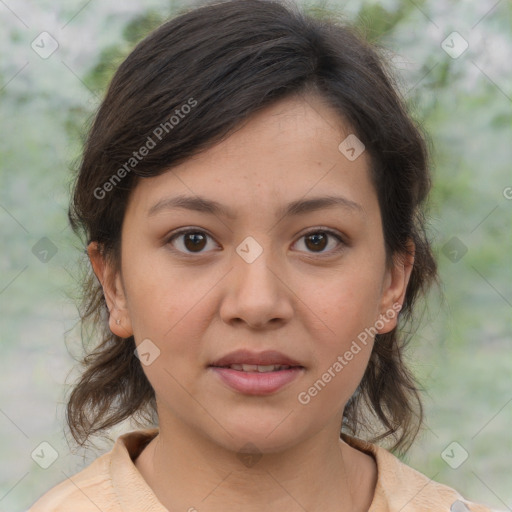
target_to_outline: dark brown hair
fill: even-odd
[[[410,337],[400,329],[412,319],[413,305],[437,276],[436,265],[425,231],[424,203],[431,185],[426,139],[409,115],[379,49],[365,41],[355,29],[328,16],[310,16],[296,6],[268,0],[229,0],[192,8],[165,23],[140,42],[116,71],[89,133],[68,214],[74,232],[99,243],[104,257],[119,269],[121,227],[127,202],[140,177],[156,176],[226,138],[255,112],[291,95],[314,93],[325,99],[364,144],[371,158],[371,175],[378,197],[388,260],[409,250],[411,239],[415,245],[415,261],[397,328],[387,334],[377,335],[370,361],[359,387],[344,410],[343,429],[359,436],[366,431],[371,442],[390,437],[394,442],[392,448],[405,452],[419,431],[423,414],[417,383],[403,360],[403,350]],[[101,341],[88,350],[82,362],[84,369],[67,402],[67,421],[74,439],[82,446],[91,436],[132,417],[156,424],[155,394],[136,356],[133,336],[127,339],[113,335],[108,326],[108,312],[101,285],[90,269],[84,281],[83,301],[80,308],[82,324],[94,326],[92,334],[101,335]],[[134,152],[156,138],[155,129],[168,130],[142,160],[132,160]]]

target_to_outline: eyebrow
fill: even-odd
[[[169,210],[181,208],[193,211],[201,212],[217,216],[223,216],[230,219],[235,219],[236,215],[234,211],[216,201],[199,196],[192,197],[192,196],[179,195],[174,197],[161,199],[148,210],[148,217],[153,216],[164,210]],[[357,212],[363,214],[365,213],[363,207],[359,204],[342,196],[328,196],[316,197],[305,200],[301,199],[292,202],[284,207],[279,209],[277,213],[277,218],[300,215],[327,208],[340,207],[348,211]]]

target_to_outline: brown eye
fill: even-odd
[[[340,235],[333,231],[325,229],[318,229],[307,233],[300,238],[300,240],[304,240],[304,244],[306,247],[306,252],[321,254],[325,253],[328,254],[333,254],[338,252],[344,248],[346,244]],[[338,243],[331,243],[332,250],[327,249],[331,240],[337,241]]]
[[[206,238],[203,234],[199,233],[188,233],[184,235],[184,244],[187,249],[191,251],[199,251],[203,249],[205,245]]]
[[[310,249],[315,250],[313,251],[319,250],[321,251],[326,248],[328,236],[322,232],[317,232],[319,233],[314,233],[306,236],[306,246]]]
[[[209,251],[203,251],[207,245],[209,238],[212,238],[206,233],[199,230],[186,230],[174,234],[168,239],[167,243],[172,245],[177,251],[186,254],[207,252]]]

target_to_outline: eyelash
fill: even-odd
[[[302,239],[310,235],[318,233],[323,233],[336,239],[340,243],[339,247],[333,250],[325,252],[320,252],[316,253],[312,252],[310,254],[322,257],[325,255],[332,255],[337,254],[343,250],[348,245],[340,234],[328,228],[322,228],[320,227],[303,234],[298,240]],[[166,239],[166,245],[170,245],[177,237],[193,233],[196,234],[203,234],[213,239],[213,237],[203,230],[199,229],[185,228],[173,233]],[[204,253],[200,252],[185,252],[172,248],[172,252],[177,252],[186,257],[193,257]]]

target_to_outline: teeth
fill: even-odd
[[[233,364],[228,367],[239,371],[250,372],[262,372],[260,373],[276,371],[284,369],[289,369],[291,366],[283,365],[261,365],[239,364]]]
[[[275,369],[280,369],[280,366],[274,365],[258,365],[257,367],[257,371],[260,372],[269,372],[277,370]]]
[[[258,365],[256,365],[242,364],[243,371],[246,372],[254,372],[258,371]]]

